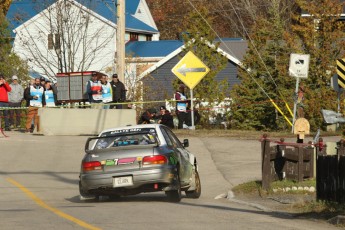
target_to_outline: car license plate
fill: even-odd
[[[127,176],[125,177],[117,177],[113,178],[113,187],[122,187],[129,186],[133,185],[133,180],[132,176]]]

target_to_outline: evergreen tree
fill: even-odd
[[[293,120],[288,108],[293,108],[293,99],[294,79],[288,76],[287,70],[289,55],[291,51],[284,41],[284,33],[289,21],[284,13],[279,1],[272,1],[267,14],[260,16],[251,29],[252,32],[248,38],[249,49],[243,61],[243,69],[240,70],[239,76],[242,81],[241,84],[233,87],[232,94],[233,103],[232,108],[232,123],[235,128],[263,130],[271,129],[269,130],[291,128],[286,119]],[[276,107],[271,103],[272,99],[283,113],[278,112]]]
[[[11,45],[11,41],[10,32],[8,28],[8,23],[2,11],[0,11],[0,72],[4,74],[7,78],[11,77],[13,75],[18,75],[22,80],[26,80],[28,77],[28,67],[26,63],[22,60],[15,54],[11,52],[12,47]]]
[[[344,45],[344,22],[338,20],[343,9],[344,3],[337,0],[315,0],[311,1],[301,0],[296,0],[297,4],[301,8],[302,12],[306,12],[309,16],[302,17],[300,13],[293,16],[294,22],[291,28],[292,32],[296,36],[289,36],[287,41],[294,50],[301,53],[310,54],[309,74],[307,79],[303,80],[305,87],[305,98],[303,104],[305,104],[305,116],[309,121],[312,129],[316,129],[323,125],[323,118],[321,113],[321,109],[328,109],[336,111],[337,107],[337,97],[336,92],[330,87],[330,79],[336,72],[336,60],[340,58],[344,58],[342,53]]]

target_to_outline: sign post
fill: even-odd
[[[210,70],[193,52],[189,51],[171,70],[186,86],[190,88],[191,102],[191,115],[192,129],[195,129],[194,122],[194,113],[193,94],[193,90],[194,88]]]
[[[297,102],[297,97],[299,86],[300,78],[307,78],[308,76],[309,65],[310,55],[308,54],[292,54],[290,55],[290,59],[289,72],[290,76],[296,77],[296,85],[295,94],[296,96],[294,102],[293,121],[292,129],[292,133],[294,133],[294,127],[296,118]]]
[[[335,91],[337,91],[338,95],[338,113],[340,113],[340,97],[343,92],[345,88],[345,59],[339,59],[336,61],[337,65],[337,75],[333,76],[332,81],[333,79],[333,83],[332,86]]]

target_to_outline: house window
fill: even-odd
[[[135,33],[130,33],[130,41],[138,41],[139,34]]]
[[[60,42],[60,35],[59,34],[55,34],[55,49],[60,49],[60,45],[61,47]]]
[[[48,34],[48,48],[49,50],[53,49],[53,34]]]
[[[48,49],[51,50],[55,48],[56,49],[60,48],[60,35],[58,34],[48,34]],[[55,42],[54,39],[54,35],[55,37]]]
[[[152,35],[146,35],[146,40],[148,41],[152,41]]]
[[[138,37],[138,41],[147,41],[146,35],[139,35]]]

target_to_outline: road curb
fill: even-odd
[[[225,197],[228,201],[239,204],[244,205],[255,208],[264,212],[269,212],[273,213],[277,215],[283,216],[292,217],[295,215],[284,212],[276,211],[262,205],[250,202],[247,202],[242,200],[236,199],[234,193],[230,190],[229,190],[226,197]]]

